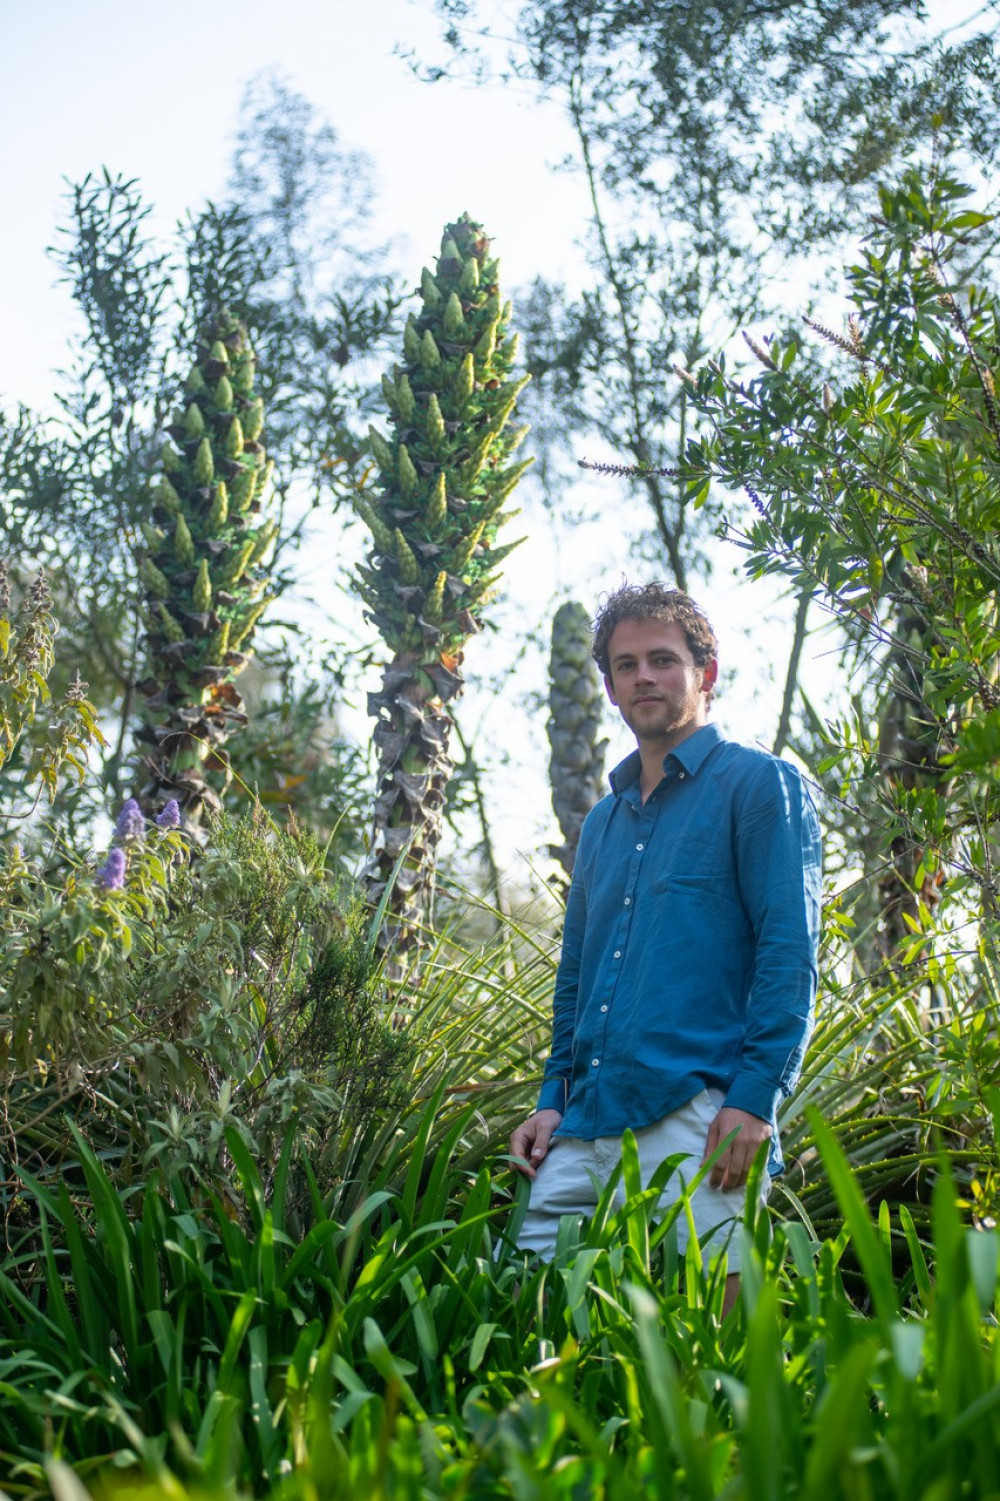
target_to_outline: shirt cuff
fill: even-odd
[[[565,1113],[567,1088],[565,1080],[557,1077],[543,1081],[536,1110],[548,1109],[555,1110],[561,1114]]]
[[[777,1108],[785,1093],[782,1087],[770,1080],[748,1072],[744,1072],[736,1075],[726,1094],[724,1106],[742,1110],[767,1122],[774,1121]]]

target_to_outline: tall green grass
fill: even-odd
[[[679,1259],[672,1215],[657,1217],[657,1186],[642,1190],[634,1150],[623,1154],[625,1206],[615,1210],[610,1186],[591,1221],[565,1221],[552,1265],[531,1265],[514,1250],[506,1178],[466,1160],[465,1136],[476,1106],[466,1103],[444,1139],[430,1146],[442,1093],[424,1106],[421,1143],[396,1187],[376,1186],[348,1218],[329,1217],[314,1182],[314,1222],[305,1234],[291,1234],[281,1209],[295,1157],[289,1144],[270,1200],[237,1137],[230,1143],[248,1220],[239,1224],[220,1199],[200,1203],[151,1187],[129,1214],[98,1160],[80,1148],[94,1215],[84,1215],[67,1194],[38,1188],[46,1236],[37,1256],[6,1265],[0,1277],[0,1461],[7,1496],[78,1501],[83,1486],[104,1498],[266,1496],[276,1501],[390,1497],[616,1498],[941,1498],[996,1495],[1000,1469],[1000,1342],[997,1337],[998,1235],[966,1228],[949,1171],[936,1178],[932,1235],[922,1242],[909,1215],[873,1217],[833,1133],[816,1117],[810,1122],[844,1222],[837,1238],[816,1243],[800,1222],[772,1224],[765,1212],[743,1230],[743,1296],[732,1316],[721,1318],[725,1264],[703,1267],[696,1243]],[[849,1296],[839,1265],[849,1243],[861,1273],[861,1296]],[[907,1274],[893,1274],[895,1241],[906,1248]]]

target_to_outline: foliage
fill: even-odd
[[[146,760],[152,776],[142,795],[153,806],[163,794],[176,797],[186,821],[197,824],[205,808],[218,809],[222,800],[205,779],[206,770],[227,771],[229,764],[224,742],[247,717],[233,680],[250,659],[253,631],[267,604],[264,564],[276,542],[277,520],[260,515],[272,474],[261,437],[264,420],[263,400],[254,394],[255,356],[242,323],[223,310],[202,329],[196,360],[183,388],[186,405],[168,429],[177,446],[166,441],[161,452],[162,475],[152,492],[152,516],[143,526],[139,552],[149,676],[139,686],[145,697],[145,720],[140,737],[154,745]]]
[[[319,505],[336,504],[363,480],[363,443],[356,422],[372,398],[364,361],[379,349],[394,318],[397,296],[385,267],[386,252],[371,243],[367,228],[369,163],[345,151],[304,100],[276,81],[260,81],[247,93],[231,197],[191,214],[172,241],[162,243],[149,232],[150,207],[137,183],[105,171],[70,188],[68,220],[53,255],[84,322],[52,417],[20,410],[0,419],[0,531],[18,580],[46,566],[63,626],[57,687],[82,670],[100,707],[120,721],[102,772],[113,797],[120,796],[141,668],[142,628],[133,551],[148,515],[148,479],[158,466],[161,435],[198,331],[225,306],[245,324],[260,361],[260,393],[268,408],[269,451],[278,464],[274,497],[282,543],[271,574],[276,593],[287,583],[287,561]],[[318,280],[310,238],[320,220],[326,284]]]
[[[437,1099],[433,1100],[399,1194],[375,1190],[348,1221],[328,1218],[319,1199],[307,1234],[292,1233],[282,1210],[289,1151],[272,1201],[237,1137],[232,1142],[248,1223],[236,1224],[218,1199],[200,1205],[152,1186],[129,1217],[96,1157],[81,1148],[94,1220],[78,1214],[65,1191],[39,1192],[49,1234],[37,1258],[6,1263],[0,1276],[0,1332],[6,1399],[0,1413],[0,1441],[15,1496],[70,1495],[74,1470],[106,1497],[185,1497],[181,1474],[202,1497],[243,1492],[277,1498],[476,1495],[635,1498],[991,1495],[1000,1458],[995,1421],[999,1237],[964,1227],[947,1173],[935,1189],[932,1239],[922,1243],[907,1217],[871,1219],[831,1132],[814,1122],[845,1225],[836,1239],[817,1242],[795,1221],[771,1227],[765,1213],[744,1232],[742,1298],[730,1318],[721,1318],[724,1263],[703,1268],[696,1241],[679,1264],[672,1227],[684,1205],[658,1219],[658,1183],[642,1190],[634,1142],[623,1145],[623,1206],[616,1209],[610,1184],[591,1222],[566,1221],[552,1266],[533,1267],[512,1248],[517,1214],[504,1233],[489,1170],[471,1174],[463,1158],[461,1121],[440,1151],[425,1151]],[[852,1297],[840,1268],[849,1244],[861,1272],[860,1298]],[[905,1256],[905,1274],[893,1278],[892,1243]]]
[[[70,768],[81,780],[86,772],[86,754],[90,745],[103,743],[93,706],[85,697],[87,685],[77,679],[44,716],[40,711],[52,702],[48,681],[53,666],[56,625],[51,614],[51,601],[44,573],[37,576],[18,610],[13,609],[6,567],[0,559],[0,763],[4,794],[9,798],[13,789],[22,794],[37,780],[51,799],[55,794],[63,767]],[[37,718],[44,723],[44,736],[26,740],[18,776],[12,775],[18,754]],[[12,816],[24,818],[24,810],[19,808]]]
[[[8,1235],[16,1236],[23,1207],[15,1175],[24,1168],[45,1182],[77,1157],[70,1135],[73,1123],[114,1168],[121,1185],[141,1180],[154,1162],[222,1190],[230,1171],[224,1131],[233,1125],[269,1174],[291,1120],[321,1162],[325,1143],[338,1138],[347,1119],[363,1135],[397,1094],[393,1072],[409,1048],[391,1029],[362,915],[324,870],[322,854],[303,831],[276,832],[258,810],[239,819],[218,818],[198,862],[191,866],[175,802],[151,825],[133,802],[122,811],[116,842],[100,870],[74,864],[53,876],[14,853],[6,865],[0,989],[4,997],[4,1195]]]
[[[457,68],[475,78],[491,71],[555,103],[566,120],[588,205],[588,283],[580,293],[539,280],[521,309],[528,368],[533,375],[535,441],[556,450],[593,441],[638,467],[631,484],[678,586],[707,569],[706,546],[716,514],[714,498],[699,509],[671,471],[696,418],[684,388],[663,381],[665,359],[679,358],[690,368],[729,340],[733,328],[784,306],[789,261],[813,278],[819,248],[839,243],[874,205],[873,184],[910,153],[928,153],[935,128],[940,143],[989,172],[1000,142],[992,6],[961,36],[949,35],[917,0],[732,5],[594,0],[503,5],[500,24],[486,0],[436,0],[446,27],[447,61],[421,70],[432,79]],[[546,469],[547,491],[556,494],[557,464]]]
[[[359,573],[358,590],[392,655],[380,693],[369,695],[369,708],[378,721],[372,740],[380,757],[371,854],[363,879],[374,903],[386,892],[389,916],[379,941],[401,954],[415,935],[414,919],[429,915],[436,849],[450,764],[447,755],[450,721],[443,706],[462,689],[460,669],[464,645],[481,624],[482,613],[499,578],[498,565],[517,544],[497,545],[497,531],[510,517],[502,510],[530,461],[507,463],[528,429],[507,429],[525,378],[512,378],[517,342],[509,330],[511,307],[500,299],[497,262],[481,227],[465,215],[445,228],[435,273],[425,268],[421,280],[422,312],[408,319],[403,340],[403,363],[382,381],[394,428],[390,442],[373,426],[370,445],[380,472],[380,496],[374,504],[360,497],[354,504],[372,533],[373,547]]]
[[[981,945],[994,963],[996,888],[991,832],[996,822],[997,687],[1000,658],[994,540],[1000,504],[1000,435],[993,381],[998,320],[998,301],[962,274],[990,218],[963,206],[966,190],[943,174],[926,183],[911,173],[898,189],[883,191],[880,225],[851,277],[853,309],[844,334],[819,329],[840,358],[836,369],[802,372],[797,339],[756,347],[765,369],[748,383],[731,380],[719,366],[691,382],[714,432],[688,449],[692,490],[708,478],[746,487],[759,513],[743,535],[750,573],[780,572],[818,595],[849,632],[871,689],[842,719],[828,726],[824,771],[852,817],[846,835],[856,848],[861,816],[874,823],[880,856],[901,891],[883,913],[883,926],[901,932],[886,948],[912,967],[922,961],[932,990],[941,976],[935,953]],[[981,917],[978,941],[946,930]]]

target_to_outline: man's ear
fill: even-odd
[[[714,658],[702,669],[703,675],[702,688],[706,691],[710,691],[715,688],[718,676],[718,660]]]
[[[618,701],[615,694],[611,677],[606,674],[603,679],[606,692],[610,701],[613,706],[618,707]]]

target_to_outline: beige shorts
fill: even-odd
[[[546,1260],[553,1258],[559,1224],[563,1216],[592,1216],[601,1193],[621,1157],[621,1137],[602,1137],[592,1140],[556,1136],[532,1183],[528,1208],[518,1238],[518,1246]],[[664,1211],[674,1203],[699,1170],[710,1125],[724,1099],[721,1090],[704,1090],[673,1113],[648,1127],[635,1131],[643,1187],[666,1158],[683,1153],[689,1158],[670,1176],[659,1204]],[[706,1264],[725,1248],[729,1273],[740,1269],[740,1241],[735,1232],[744,1211],[745,1188],[725,1191],[711,1187],[707,1176],[690,1197],[691,1210]],[[682,1212],[675,1222],[680,1253],[685,1251],[688,1238],[688,1216]],[[761,1177],[761,1202],[765,1202],[771,1179],[766,1170]],[[616,1208],[624,1202],[624,1187],[619,1181],[615,1193]]]

